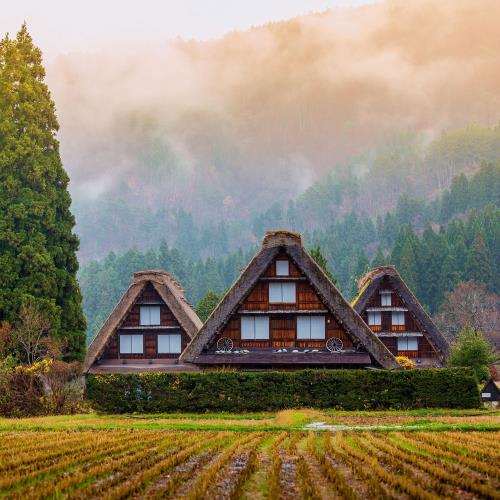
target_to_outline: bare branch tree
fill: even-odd
[[[445,301],[438,312],[434,317],[436,324],[450,341],[454,341],[457,337],[459,332],[465,327],[470,327],[482,331],[491,344],[498,349],[500,345],[500,297],[488,291],[483,285],[472,280],[466,283],[459,283],[453,291],[445,294]]]
[[[2,357],[6,355],[7,351],[12,339],[12,329],[9,323],[4,320],[0,325],[0,356]]]
[[[52,343],[48,336],[51,328],[51,323],[45,315],[30,304],[23,304],[20,309],[19,320],[13,331],[13,339],[24,352],[26,356],[28,364],[33,364],[47,354]]]

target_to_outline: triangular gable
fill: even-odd
[[[373,269],[360,279],[359,284],[360,291],[357,297],[353,301],[352,305],[358,314],[362,314],[372,297],[380,287],[384,279],[386,279],[399,296],[422,329],[422,333],[426,339],[431,345],[443,363],[446,359],[449,349],[448,343],[402,278],[394,266],[390,265],[386,265]]]
[[[395,358],[352,308],[324,272],[304,249],[300,234],[284,231],[274,231],[266,233],[261,250],[255,256],[223,298],[201,329],[181,355],[180,360],[196,363],[196,359],[228,322],[252,290],[273,261],[281,251],[285,251],[300,271],[304,273],[317,295],[352,338],[362,344],[369,354],[384,368],[395,368],[399,367]]]
[[[184,330],[191,339],[197,334],[202,324],[196,313],[185,299],[183,291],[177,281],[164,271],[145,271],[133,273],[133,281],[92,341],[88,349],[84,364],[84,371],[87,371],[103,352],[108,341],[121,325],[144,290],[146,286],[150,283]]]

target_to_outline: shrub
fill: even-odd
[[[489,377],[488,365],[494,361],[494,357],[491,346],[479,330],[470,327],[466,327],[459,333],[457,341],[452,346],[449,359],[449,366],[455,366],[470,367],[474,369],[478,380],[487,380]]]
[[[70,364],[60,361],[45,359],[31,365],[14,365],[15,362],[6,360],[0,362],[0,415],[12,417],[34,416],[52,414],[75,413],[81,400],[81,391],[78,387],[78,377],[81,372],[79,363]]]
[[[406,356],[396,356],[396,360],[402,369],[414,369],[416,366],[414,362],[409,358]]]
[[[304,370],[292,372],[245,372],[167,373],[89,375],[87,379],[87,396],[94,408],[107,413],[156,412],[259,411],[306,407],[343,409],[347,410],[402,409],[433,407],[464,408],[474,408],[480,406],[480,401],[477,380],[473,370],[466,368],[426,369],[393,371],[381,370]]]
[[[0,415],[12,417],[34,416],[43,414],[44,410],[42,400],[44,394],[43,383],[38,374],[26,366],[12,366],[10,362],[3,361],[0,367]]]

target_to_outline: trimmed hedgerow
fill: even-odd
[[[477,380],[473,370],[468,368],[449,368],[388,371],[382,370],[307,370],[284,372],[220,372],[198,373],[158,373],[91,375],[87,377],[87,396],[95,409],[108,413],[157,412],[259,411],[306,407],[343,409],[348,410],[405,409],[440,407],[447,408],[474,408],[480,406],[480,401]]]

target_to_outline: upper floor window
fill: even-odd
[[[390,292],[381,292],[381,305],[384,306],[391,306],[392,304],[392,293]]]
[[[269,339],[269,316],[241,316],[241,340],[265,340]]]
[[[165,335],[158,335],[157,340],[157,350],[159,354],[166,353],[177,354],[181,353],[181,334],[167,334]]]
[[[296,303],[296,287],[295,283],[277,282],[270,282],[269,285],[269,303]]]
[[[143,354],[143,334],[138,335],[120,335],[120,353],[125,354]]]
[[[416,337],[400,337],[397,339],[397,343],[398,351],[418,351],[418,338]]]
[[[404,312],[398,311],[393,311],[392,314],[392,325],[405,325],[405,317]]]
[[[289,261],[285,260],[277,260],[276,263],[276,276],[289,276]]]
[[[325,339],[325,316],[297,316],[297,339]]]
[[[140,326],[151,326],[160,325],[160,306],[140,306]]]
[[[368,312],[368,324],[371,326],[380,326],[381,324],[381,312],[379,311],[374,311],[376,312],[370,311],[372,312]]]

